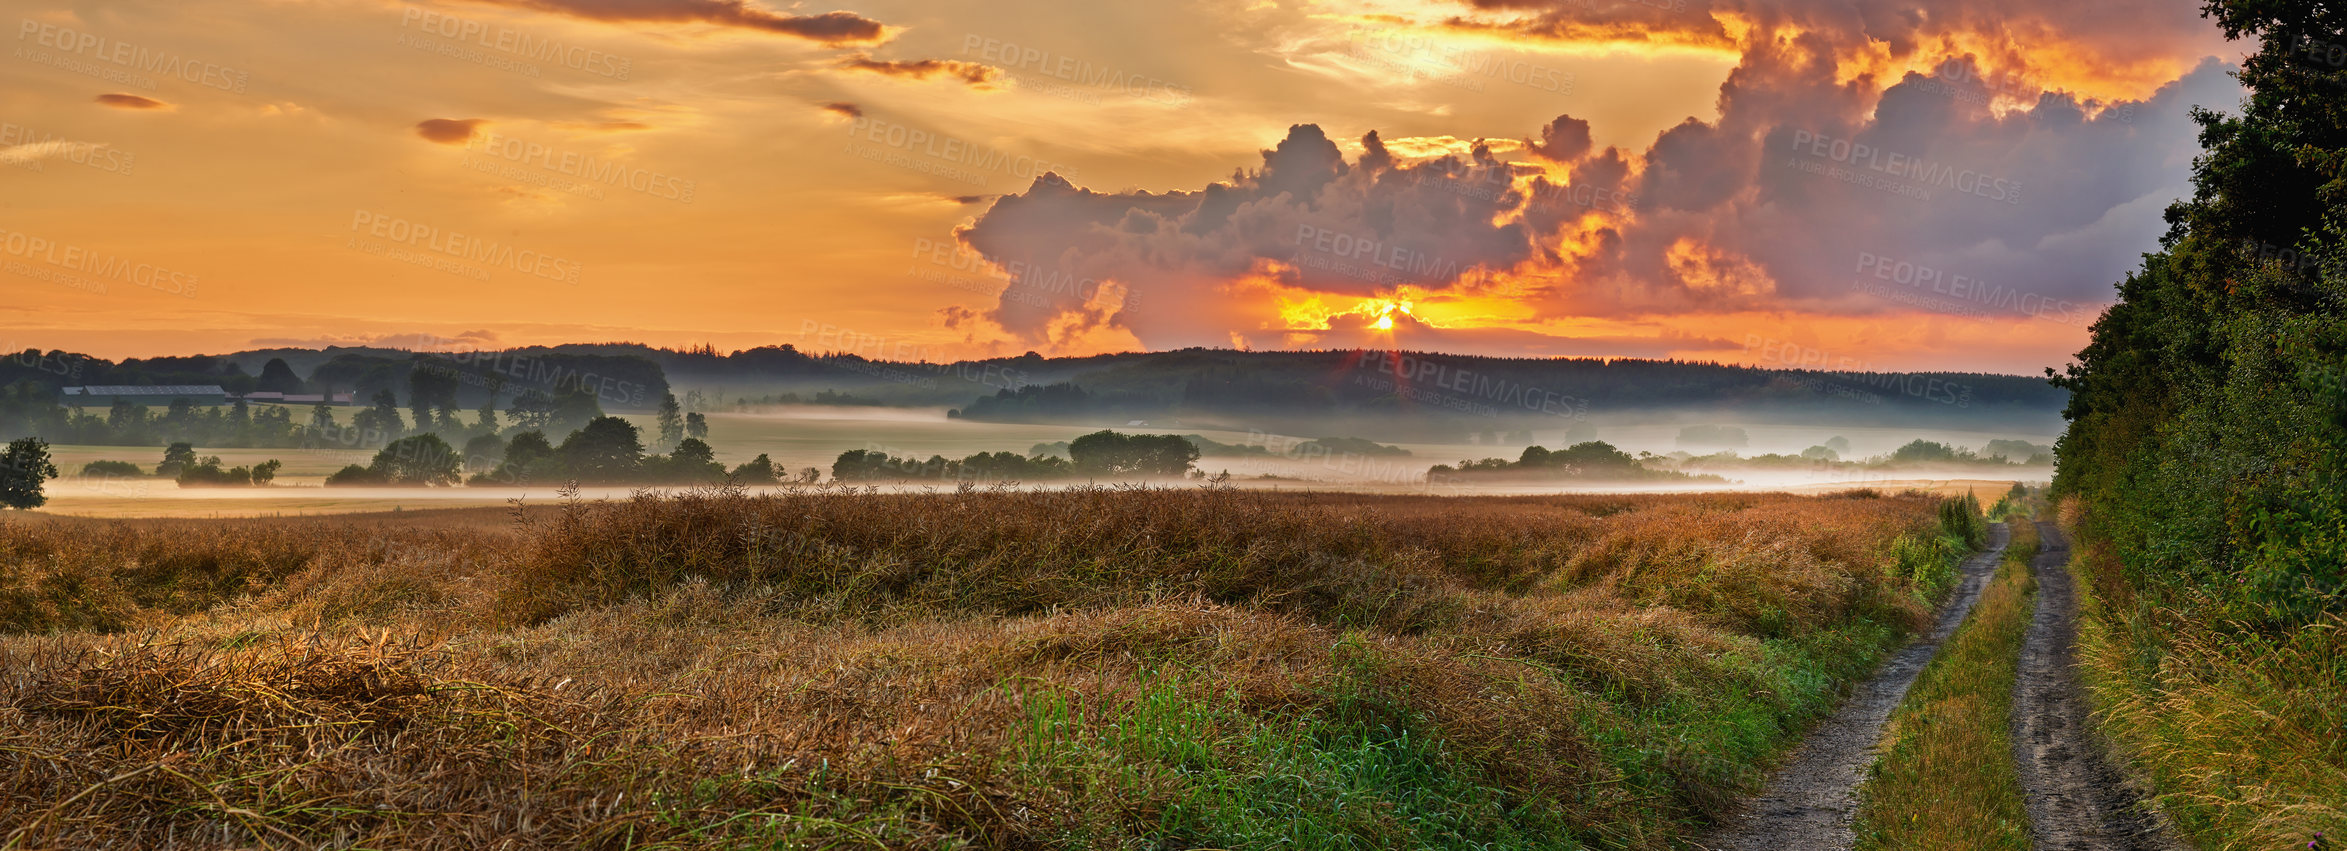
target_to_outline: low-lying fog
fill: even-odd
[[[1195,434],[1223,444],[1268,446],[1276,455],[1205,455],[1196,466],[1208,474],[1228,472],[1237,486],[1460,494],[1693,491],[1733,489],[1815,489],[1834,486],[1901,485],[1934,480],[2046,480],[2050,466],[1961,464],[1903,465],[1886,469],[1812,463],[1761,468],[1693,467],[1729,480],[1636,483],[1508,482],[1428,485],[1428,467],[1484,458],[1515,459],[1529,442],[1559,450],[1579,440],[1600,439],[1632,455],[1733,452],[1742,459],[1764,454],[1796,455],[1839,436],[1848,448],[1837,453],[1843,461],[1865,461],[1921,438],[1984,454],[1990,440],[2015,440],[2048,447],[2057,435],[2038,431],[1929,428],[1740,422],[1685,413],[1641,416],[1639,422],[1554,420],[1553,424],[1496,424],[1490,434],[1462,434],[1452,441],[1379,440],[1410,454],[1286,454],[1302,441],[1324,437],[1377,437],[1379,424],[1326,422],[1274,431],[1166,421],[1105,426],[1122,432]],[[501,504],[517,495],[538,504],[558,498],[554,485],[523,488],[322,488],[324,473],[353,460],[353,452],[308,450],[232,450],[231,464],[283,457],[286,467],[272,487],[183,489],[165,478],[84,479],[74,475],[85,456],[132,460],[151,467],[151,448],[75,447],[59,465],[68,475],[48,484],[51,513],[135,516],[284,513]],[[709,442],[729,468],[764,452],[780,470],[818,469],[827,477],[832,463],[844,450],[863,449],[919,459],[1004,451],[1026,455],[1038,445],[1067,441],[1104,426],[973,422],[948,417],[944,409],[796,406],[748,412],[711,412]],[[1696,445],[1682,444],[1683,429],[1691,425],[1740,428],[1744,445],[1730,447],[1734,436]],[[637,487],[586,487],[585,498],[624,498]],[[950,488],[951,481],[892,485],[890,489]],[[1071,483],[1034,483],[1025,487],[1068,487]],[[629,417],[650,430],[650,417]]]

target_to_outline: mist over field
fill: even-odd
[[[0,20],[0,849],[1198,849],[1528,851],[2327,851],[2347,834],[2347,4],[2309,0],[987,0],[12,0]]]

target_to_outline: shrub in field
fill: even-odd
[[[79,474],[86,477],[142,477],[148,474],[145,469],[132,462],[113,460],[99,460],[86,463]]]

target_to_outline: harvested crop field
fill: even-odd
[[[1928,617],[1968,542],[1937,496],[1747,494],[1454,498],[1123,488],[1030,493],[703,492],[550,506],[271,520],[162,521],[14,520],[0,532],[0,846],[665,847],[1674,847],[1730,810],[1804,728]]]

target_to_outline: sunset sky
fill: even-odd
[[[2240,94],[2226,70],[2242,54],[2182,0],[1793,0],[1474,0],[1470,2],[861,2],[789,5],[738,0],[187,0],[78,3],[10,0],[0,98],[0,345],[130,356],[457,338],[482,347],[619,340],[732,349],[783,343],[904,359],[1159,349],[1393,347],[1508,355],[1675,357],[1777,366],[2035,372],[2076,352],[2119,277],[2157,243],[2163,207],[2188,190],[2196,105],[2233,110]]]

